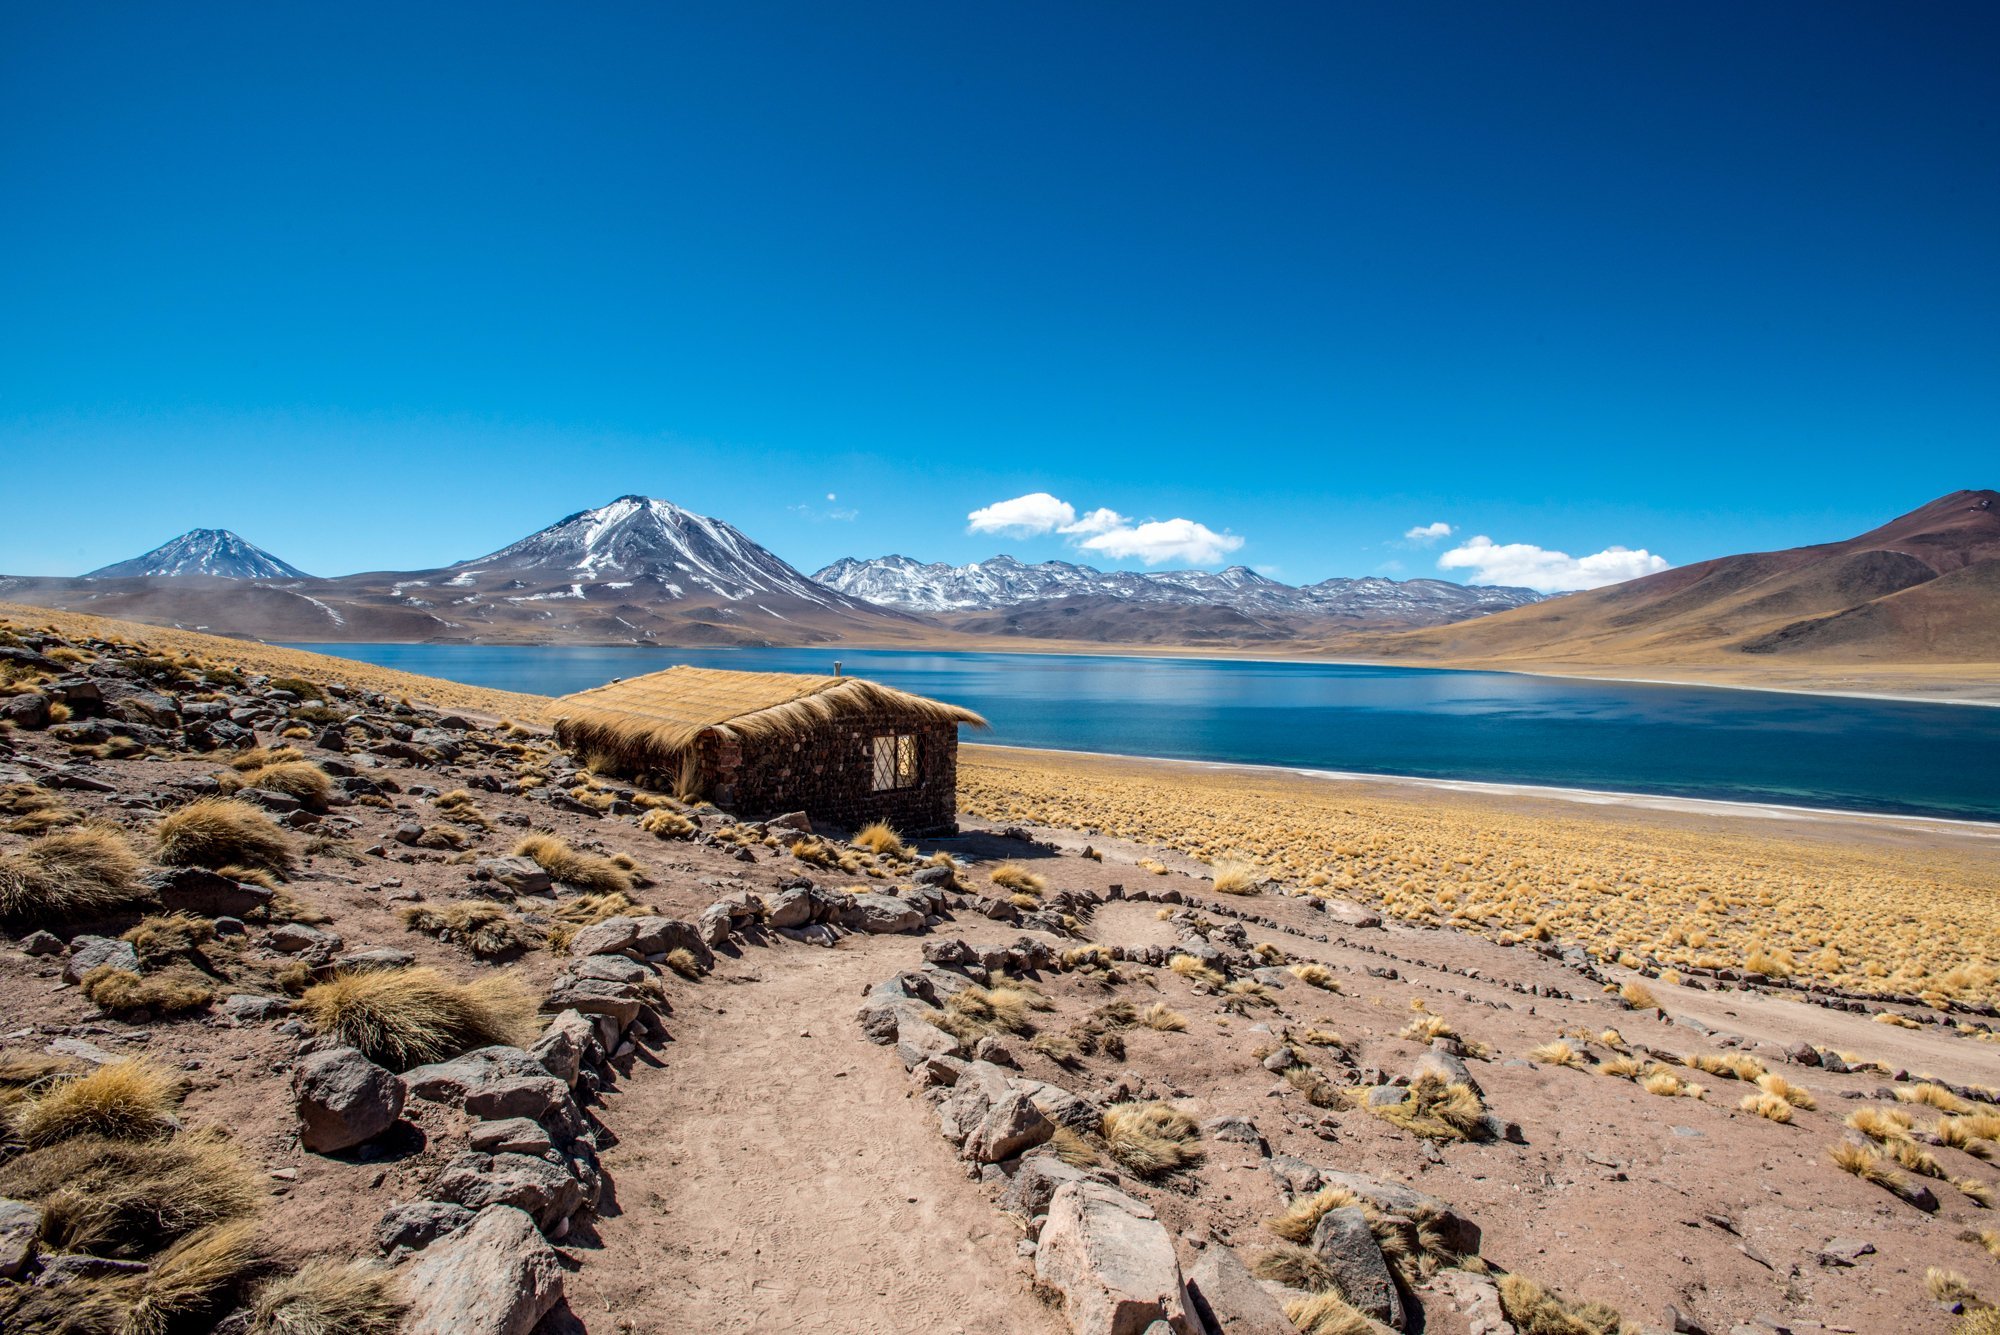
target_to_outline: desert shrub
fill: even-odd
[[[131,944],[141,960],[149,966],[155,966],[194,954],[202,946],[214,940],[215,930],[211,920],[182,913],[151,915],[121,935],[122,939]]]
[[[1576,1304],[1517,1273],[1499,1276],[1498,1285],[1503,1313],[1522,1335],[1621,1335],[1625,1323],[1616,1309],[1598,1303]]]
[[[469,791],[462,789],[456,789],[445,793],[434,800],[433,804],[449,821],[487,831],[492,828],[492,822],[479,807]]]
[[[1635,981],[1627,981],[1620,986],[1619,995],[1626,1003],[1636,1009],[1660,1009],[1660,1004],[1654,994],[1646,987]]]
[[[1787,1124],[1791,1122],[1793,1114],[1793,1105],[1781,1096],[1761,1091],[1756,1093],[1746,1094],[1738,1104],[1741,1110],[1778,1123]]]
[[[1177,954],[1170,957],[1168,966],[1170,971],[1194,981],[1202,982],[1212,987],[1221,988],[1227,981],[1225,974],[1204,964],[1192,955]]]
[[[234,777],[225,776],[224,792],[233,791],[242,788],[254,788],[283,794],[294,798],[311,811],[325,811],[333,794],[332,779],[317,765],[305,760],[293,760],[268,764]]]
[[[1213,889],[1219,893],[1233,895],[1247,895],[1256,892],[1259,883],[1257,870],[1253,867],[1242,862],[1223,862],[1216,864],[1213,870]]]
[[[290,844],[281,829],[262,811],[243,802],[224,798],[200,798],[162,817],[156,826],[157,860],[164,865],[205,867],[218,871],[232,866],[283,874],[291,865]]]
[[[1976,1105],[1958,1096],[1943,1086],[1934,1082],[1923,1081],[1912,1085],[1897,1088],[1894,1093],[1895,1100],[1901,1103],[1926,1105],[1948,1114],[1969,1114],[1975,1111]]]
[[[1783,1100],[1795,1109],[1809,1110],[1816,1108],[1816,1100],[1808,1090],[1793,1084],[1780,1074],[1768,1073],[1757,1079],[1756,1083],[1764,1093]]]
[[[1718,1054],[1697,1054],[1683,1056],[1683,1064],[1708,1074],[1726,1078],[1753,1082],[1766,1073],[1766,1068],[1756,1058],[1740,1053]]]
[[[476,1047],[494,1045],[522,1046],[532,1037],[537,1004],[521,981],[505,974],[488,974],[467,985],[453,982],[432,968],[341,972],[302,993],[299,1006],[315,1029],[398,1071],[449,1058]]]
[[[1338,1288],[1335,1273],[1326,1261],[1308,1247],[1287,1243],[1259,1254],[1253,1260],[1250,1268],[1257,1278],[1311,1292],[1321,1292]]]
[[[326,698],[326,694],[322,687],[312,681],[293,676],[280,676],[269,679],[267,687],[272,690],[289,692],[304,701],[323,702]]]
[[[1050,1003],[1033,988],[1018,983],[997,985],[991,988],[969,985],[948,997],[934,1023],[964,1042],[970,1043],[985,1035],[998,1033],[1025,1033],[1031,1029],[1030,1015],[1033,1011],[1050,1009]]]
[[[1021,894],[1040,895],[1047,889],[1047,883],[1044,877],[1012,862],[1007,862],[993,869],[988,876],[992,883],[1003,888]]]
[[[175,967],[141,975],[109,965],[101,965],[85,974],[79,988],[87,998],[107,1012],[122,1014],[145,1011],[161,1015],[179,1015],[207,1008],[215,999],[215,988],[205,977],[189,968]]]
[[[705,972],[696,956],[685,947],[677,947],[668,952],[664,961],[667,967],[680,976],[691,981],[699,979]]]
[[[1394,1104],[1368,1107],[1370,1112],[1413,1134],[1435,1141],[1459,1141],[1480,1139],[1485,1137],[1484,1104],[1470,1086],[1462,1083],[1449,1083],[1434,1073],[1427,1072],[1411,1084],[1403,1100]]]
[[[271,766],[298,762],[305,759],[304,753],[292,746],[269,748],[258,746],[241,751],[230,757],[228,761],[230,768],[240,773],[245,773]]]
[[[1111,1155],[1124,1168],[1141,1178],[1155,1177],[1197,1164],[1203,1157],[1197,1124],[1188,1116],[1164,1101],[1119,1103],[1104,1112],[1101,1132]]]
[[[680,812],[662,805],[642,812],[637,821],[637,826],[641,831],[652,834],[661,839],[679,839],[691,837],[699,828],[693,821]]]
[[[231,1305],[236,1294],[265,1262],[257,1241],[255,1223],[247,1219],[210,1226],[182,1239],[152,1261],[149,1272],[131,1284],[121,1335],[159,1335],[200,1318],[219,1315]]]
[[[525,837],[514,846],[513,855],[528,857],[547,871],[554,880],[591,892],[629,894],[635,886],[631,872],[609,858],[579,852],[554,834],[538,833]]]
[[[344,1262],[321,1259],[306,1262],[300,1269],[261,1288],[252,1301],[254,1335],[397,1335],[407,1304],[400,1298],[394,1275],[369,1259]]]
[[[543,937],[537,929],[511,914],[505,905],[489,901],[475,900],[439,905],[420,903],[403,906],[398,915],[408,929],[456,942],[480,959],[497,959],[516,955],[539,945]]]
[[[1915,1119],[1898,1109],[1885,1109],[1868,1107],[1855,1110],[1846,1118],[1844,1124],[1878,1142],[1910,1139]]]
[[[1304,1298],[1292,1299],[1283,1306],[1286,1317],[1303,1335],[1373,1335],[1380,1327],[1346,1302],[1336,1291],[1326,1291]]]
[[[109,1063],[81,1075],[54,1077],[41,1083],[41,1088],[14,1108],[10,1120],[13,1137],[34,1149],[79,1136],[94,1136],[109,1139],[142,1139],[170,1134],[176,1125],[174,1113],[182,1087],[179,1075],[142,1059],[127,1059]]]
[[[1583,1056],[1566,1041],[1558,1039],[1538,1046],[1530,1050],[1527,1055],[1530,1060],[1546,1064],[1584,1069],[1586,1064]]]
[[[1400,1032],[1399,1037],[1411,1041],[1427,1044],[1441,1037],[1449,1038],[1458,1036],[1455,1028],[1444,1017],[1426,1014],[1417,1016]]]
[[[1149,1028],[1164,1032],[1185,1032],[1189,1026],[1186,1018],[1162,1002],[1154,1002],[1139,1013],[1139,1022]]]
[[[41,927],[94,918],[151,901],[151,892],[136,882],[141,863],[120,831],[107,826],[88,825],[43,835],[23,847],[0,854],[0,920],[12,925]]]
[[[1308,962],[1290,965],[1288,970],[1290,974],[1309,986],[1336,993],[1342,989],[1330,969],[1321,964]]]
[[[1303,1194],[1293,1199],[1283,1212],[1265,1221],[1266,1229],[1287,1242],[1302,1245],[1309,1243],[1321,1218],[1332,1210],[1361,1204],[1360,1198],[1348,1189],[1340,1187],[1326,1187],[1313,1194]]]
[[[902,859],[909,856],[909,851],[898,833],[888,823],[877,821],[865,826],[855,834],[851,842],[856,846],[876,855]]]
[[[33,1202],[43,1210],[42,1241],[51,1248],[121,1258],[141,1256],[204,1227],[252,1215],[264,1198],[263,1186],[229,1143],[216,1135],[179,1135],[167,1140],[132,1141],[80,1135],[23,1154],[0,1166],[0,1195]]]

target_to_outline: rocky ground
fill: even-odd
[[[1222,895],[1205,865],[1083,832],[982,826],[908,850],[790,819],[755,824],[583,774],[539,732],[316,677],[277,679],[117,642],[14,628],[0,645],[0,1119],[0,1328],[30,1330],[764,1331],[1205,1332],[1953,1331],[2000,1287],[1983,1178],[1999,1132],[2000,1046],[1739,979],[1636,979],[1565,948],[1385,921],[1357,903],[1245,883]],[[132,1147],[215,1146],[256,1177],[254,1195],[202,1217],[183,1209],[111,1238],[75,1226],[89,1173],[50,1185],[51,1156],[114,1158]],[[356,980],[430,978],[490,989],[488,1030],[412,1056],[327,1017]],[[170,1073],[172,1115],[156,1125],[61,1130],[61,1096],[97,1071]],[[224,799],[269,825],[261,864],[196,855],[160,831],[199,799]],[[51,844],[80,830],[115,831],[133,859],[117,894],[72,892],[117,871],[66,864],[59,891],[31,892]],[[189,1244],[248,1221],[240,1258],[190,1280]],[[302,1325],[302,1290],[336,1318]],[[367,1320],[350,1293],[371,1284],[380,1303]]]

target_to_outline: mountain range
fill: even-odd
[[[809,578],[732,526],[657,498],[626,496],[574,515],[489,554],[440,568],[315,578],[224,530],[196,530],[148,554],[70,579],[0,578],[0,597],[130,619],[273,640],[544,641],[716,646],[856,642],[908,643],[944,632],[1116,643],[1280,644],[1350,626],[1421,626],[1518,605],[1539,596],[1525,589],[1472,589],[1440,581],[1334,580],[1298,589],[1236,566],[1224,571],[1110,572],[1059,562],[1026,565],[1005,556],[967,567],[925,566],[902,557],[840,562]]]
[[[630,495],[575,515],[481,557],[433,569],[314,578],[225,530],[196,530],[145,555],[73,578],[0,577],[0,599],[275,641],[427,641],[745,646],[831,643],[975,646],[999,637],[1035,648],[1090,644],[1235,649],[1377,661],[1613,674],[1644,666],[1751,684],[1782,677],[1817,686],[1807,670],[1840,669],[1849,684],[1888,666],[1989,671],[2000,659],[2000,492],[1960,490],[1852,539],[1713,559],[1597,590],[1544,599],[1525,589],[1467,587],[1434,580],[1334,579],[1292,587],[1240,566],[1219,571],[1111,572],[1059,561],[1026,564],[1005,555],[963,566],[924,564],[903,556],[841,560],[808,577],[730,525],[658,499]]]

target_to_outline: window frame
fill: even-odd
[[[919,786],[921,779],[918,735],[913,732],[891,732],[874,734],[870,739],[871,791],[877,793],[908,791]]]

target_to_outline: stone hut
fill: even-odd
[[[597,772],[612,773],[685,797],[701,797],[749,819],[801,809],[817,820],[851,829],[879,820],[910,836],[955,833],[958,725],[986,728],[986,720],[968,710],[851,677],[745,672],[680,666],[561,697],[554,707],[556,739]]]

